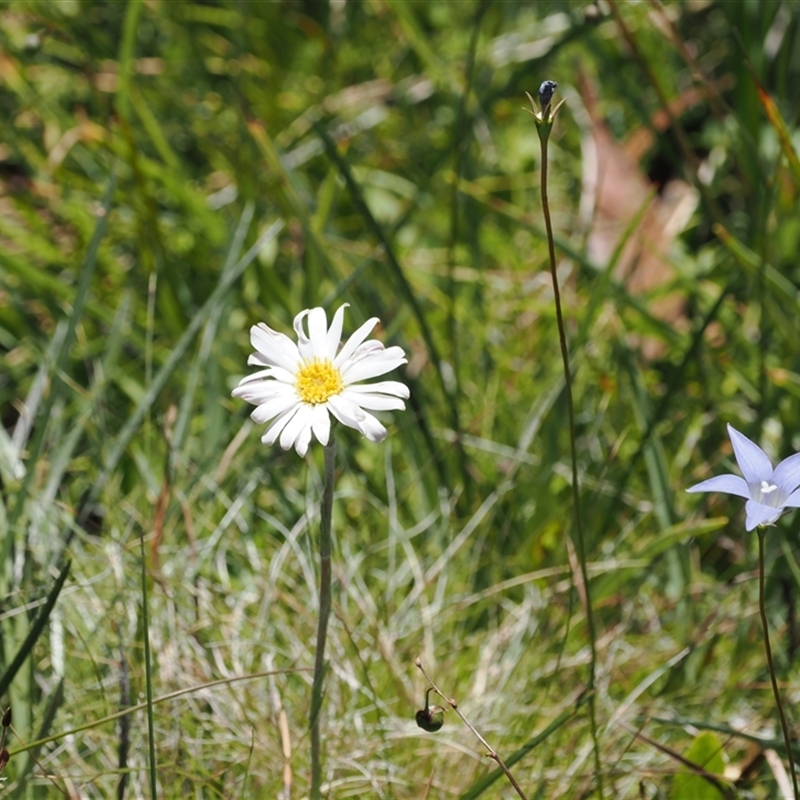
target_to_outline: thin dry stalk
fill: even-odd
[[[422,665],[420,658],[415,658],[415,664],[421,672],[428,682],[432,690],[438,694],[454,711],[485,748],[487,751],[487,756],[496,762],[516,791],[523,800],[527,800],[527,797],[509,769],[505,764],[500,756],[489,744],[476,728],[471,724],[458,707],[457,701],[453,698],[447,696],[441,691],[428,674]]]

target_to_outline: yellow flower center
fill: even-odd
[[[305,363],[296,374],[296,388],[302,401],[308,404],[323,404],[331,397],[341,392],[344,387],[341,373],[328,359],[320,360],[316,358]]]

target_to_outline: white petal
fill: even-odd
[[[372,415],[365,412],[364,420],[362,420],[361,431],[369,440],[376,443],[384,440],[387,436],[387,429]]]
[[[366,341],[358,346],[348,360],[351,362],[355,362],[376,352],[384,351],[386,349],[384,344],[380,341],[375,339]]]
[[[302,404],[297,407],[297,412],[289,421],[283,430],[280,437],[280,446],[286,451],[296,444],[295,443],[301,435],[302,431],[309,426],[311,409],[307,404]]]
[[[327,404],[334,416],[342,423],[357,430],[374,442],[379,442],[386,438],[387,432],[384,426],[373,416],[341,395],[337,395],[329,399]]]
[[[396,381],[381,381],[373,383],[348,385],[345,391],[355,393],[364,393],[368,394],[377,393],[392,395],[406,399],[410,396],[409,388],[403,383]]]
[[[265,378],[271,378],[273,370],[278,369],[278,367],[268,367],[265,369],[261,369],[248,375],[245,375],[238,383],[248,383],[251,381],[259,381]],[[258,353],[253,353],[247,360],[248,365],[251,366],[254,364],[261,366],[261,362],[256,360]],[[281,372],[286,372],[286,370],[282,368]]]
[[[321,404],[314,407],[311,422],[311,427],[318,441],[324,446],[328,444],[330,436],[330,415],[326,405]]]
[[[751,495],[748,485],[741,477],[729,474],[714,477],[688,488],[686,491],[690,493],[703,492],[718,492],[735,495],[743,498],[750,499]]]
[[[800,453],[791,456],[785,459],[776,467],[771,479],[770,483],[775,484],[786,494],[791,494],[800,484]]]
[[[799,489],[790,494],[788,498],[783,502],[783,506],[787,508],[796,508],[800,507],[800,489]]]
[[[251,414],[251,419],[257,423],[262,424],[283,413],[299,403],[298,397],[287,394],[272,398],[258,405],[256,409]]]
[[[344,363],[356,350],[366,338],[379,321],[379,318],[375,317],[368,320],[353,333],[344,345],[334,361],[334,366],[341,368]]]
[[[261,381],[250,384],[241,384],[233,390],[232,395],[255,405],[259,405],[277,396],[297,397],[296,392],[293,386],[273,381]]]
[[[316,307],[310,310],[308,317],[308,322],[309,334],[313,356],[319,359],[323,359],[327,357],[327,335],[328,331],[326,311],[320,307]]]
[[[296,374],[281,367],[273,366],[265,370],[260,370],[253,374],[242,379],[239,383],[244,383],[261,379],[259,376],[263,373],[265,373],[264,377],[268,379],[280,382],[285,384],[294,385],[296,381]]]
[[[341,339],[343,326],[344,312],[349,305],[345,303],[337,309],[332,320],[330,328],[327,333],[326,342],[326,352],[324,357],[333,362],[335,358]]]
[[[278,380],[283,380],[287,382],[293,382],[296,370],[295,367],[291,370],[275,365],[270,365],[267,369],[258,371],[247,377],[251,379],[255,376],[259,376],[263,373],[268,377],[274,378]],[[262,365],[262,361],[259,353],[253,353],[248,358],[247,365]]]
[[[773,470],[771,462],[762,449],[752,441],[728,424],[727,428],[734,450],[737,462],[748,484],[760,484],[760,481],[771,477]]]
[[[342,368],[342,377],[346,384],[358,382],[382,375],[407,362],[402,349],[398,347],[393,347],[369,355],[355,362],[351,362]]]
[[[401,410],[405,409],[405,404],[402,399],[380,394],[361,393],[356,395],[352,394],[350,388],[346,388],[341,394],[342,397],[364,409],[379,410]]]
[[[264,369],[243,377],[240,381],[238,385],[239,386],[256,381],[261,381],[265,379],[271,379],[273,375],[273,371],[277,368],[273,367],[269,367]],[[248,360],[248,364],[252,364],[249,358]],[[286,372],[285,370],[281,370],[281,372]]]
[[[397,346],[392,346],[385,349],[381,357],[388,359],[389,358],[399,359],[399,363],[407,363],[407,359],[405,353],[401,347]]]
[[[295,448],[297,453],[302,457],[306,456],[311,439],[311,426],[307,426],[302,428],[295,442]]]
[[[764,505],[755,501],[751,500],[746,503],[746,530],[750,531],[759,526],[773,523],[779,518],[782,512],[782,508],[776,508]]]
[[[300,407],[300,405],[291,408],[276,418],[261,438],[262,443],[272,446],[287,424],[296,413]]]
[[[361,421],[366,413],[357,406],[340,395],[336,395],[329,398],[326,405],[339,422],[354,429],[361,431]]]
[[[300,312],[295,318],[293,322],[293,327],[298,339],[297,345],[301,358],[306,359],[313,357],[313,352],[310,338],[305,331],[303,323],[305,319],[312,311],[307,309]]]
[[[251,327],[251,343],[261,357],[260,363],[264,363],[273,366],[278,366],[288,370],[294,372],[300,359],[300,354],[294,342],[286,336],[273,330],[263,323]]]
[[[269,366],[272,364],[271,359],[268,359],[259,352],[254,352],[248,357],[247,364],[252,365]]]
[[[263,402],[270,387],[285,385],[272,381],[267,381],[257,380],[254,382],[249,382],[244,378],[232,391],[231,395],[236,398],[243,399],[248,402],[257,403]]]

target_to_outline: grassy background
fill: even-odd
[[[139,537],[144,535],[154,662],[158,780],[163,797],[302,797],[307,789],[309,707],[317,583],[315,549],[322,458],[266,449],[231,389],[247,371],[248,329],[259,320],[286,332],[299,309],[350,302],[345,333],[377,314],[380,339],[406,348],[409,411],[388,416],[391,437],[380,447],[344,432],[334,511],[334,607],[323,731],[331,797],[510,797],[503,780],[481,789],[493,766],[452,713],[438,735],[424,734],[412,721],[425,690],[416,655],[504,758],[533,742],[512,769],[532,798],[577,798],[592,785],[591,741],[582,697],[589,659],[584,618],[571,579],[566,543],[572,520],[565,402],[539,195],[540,156],[524,93],[553,78],[566,98],[551,139],[550,191],[575,378],[583,507],[599,632],[598,705],[602,762],[613,798],[680,798],[677,761],[657,745],[685,753],[703,728],[714,728],[738,797],[781,797],[764,748],[783,752],[759,636],[754,537],[744,535],[742,504],[722,496],[687,496],[684,487],[733,465],[724,425],[729,421],[780,459],[800,449],[800,161],[800,13],[791,2],[652,2],[591,5],[563,2],[76,2],[5,2],[0,9],[0,404],[2,701],[15,714],[4,790],[14,797],[146,797],[147,735],[144,712],[102,721],[144,697]],[[768,536],[769,604],[778,666],[790,716],[797,724],[796,516],[788,516]],[[205,685],[273,669],[277,675]],[[72,560],[60,595],[55,579]]]

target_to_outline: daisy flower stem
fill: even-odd
[[[542,114],[546,121],[537,125],[542,154],[541,177],[541,197],[549,250],[549,258],[553,287],[560,346],[564,373],[570,437],[570,447],[572,474],[572,490],[577,551],[590,648],[589,685],[590,690],[595,689],[596,661],[596,635],[587,567],[586,548],[581,516],[579,483],[577,463],[575,419],[568,346],[556,268],[555,247],[547,191],[548,161],[548,140],[553,120],[545,105]],[[598,796],[602,799],[604,795],[596,714],[595,694],[593,690],[589,699],[589,715],[594,754],[595,777],[597,784]]]
[[[151,662],[151,652],[149,632],[149,617],[146,562],[144,540],[144,531],[140,537],[141,561],[142,600],[142,613],[145,673],[146,696],[146,713],[148,732],[148,749],[150,793],[153,800],[157,800],[158,796],[157,787],[157,766],[155,748],[152,675]]]
[[[774,696],[780,719],[782,731],[787,752],[788,761],[793,784],[794,796],[796,800],[800,797],[789,730],[780,695],[775,672],[769,636],[768,625],[765,603],[765,572],[764,539],[766,528],[762,526],[758,528],[759,556],[759,607],[763,632],[765,650]]]
[[[322,502],[319,545],[320,563],[319,613],[310,718],[311,758],[311,800],[321,800],[321,772],[320,717],[323,695],[323,687],[326,668],[324,657],[331,606],[331,528],[336,447],[335,440],[332,434],[329,444],[324,447],[324,486]]]

